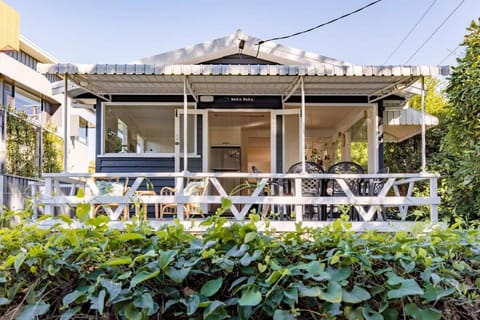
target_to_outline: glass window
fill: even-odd
[[[40,112],[41,103],[41,99],[30,93],[20,88],[16,87],[14,95],[15,110],[18,112],[22,112],[26,114],[31,117],[37,116]]]
[[[88,121],[80,117],[79,120],[79,139],[85,142],[87,141],[88,135],[88,129],[89,129],[88,125]]]
[[[14,96],[13,89],[14,91],[13,85],[7,82],[4,82],[4,86],[3,99],[2,104],[8,108],[9,109],[13,109],[14,107]]]
[[[105,105],[103,125],[104,153],[118,153],[122,152],[135,153],[150,153],[167,154],[172,155],[175,151],[175,110],[182,107],[171,105],[151,105],[147,106],[131,105]],[[195,127],[196,118],[189,117],[188,123],[189,129],[189,152],[195,152]],[[183,128],[183,116],[180,119],[181,132]]]

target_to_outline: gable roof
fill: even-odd
[[[292,65],[314,65],[318,64],[345,65],[352,65],[350,63],[298,49],[288,47],[269,41],[259,45],[262,39],[246,35],[241,30],[237,30],[236,32],[230,35],[207,42],[159,54],[149,57],[142,58],[131,62],[131,64],[175,65],[176,64],[199,64],[224,57],[240,53],[246,55],[273,62],[277,64]],[[243,49],[239,48],[240,43],[243,39],[244,45]]]

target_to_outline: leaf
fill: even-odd
[[[235,264],[232,260],[224,258],[220,258],[214,261],[220,267],[229,273],[232,272],[235,266]]]
[[[326,270],[330,275],[331,276],[331,280],[336,282],[340,282],[347,279],[351,274],[351,271],[352,273],[351,267],[345,266],[341,267],[339,269],[329,268]]]
[[[320,298],[328,302],[333,303],[340,303],[342,300],[342,287],[337,282],[331,281],[328,284],[327,291],[321,293]]]
[[[406,280],[405,279],[405,278],[399,276],[392,272],[388,272],[387,275],[388,279],[387,284],[392,285],[396,285],[401,283]]]
[[[96,310],[101,314],[103,314],[104,304],[104,302],[106,294],[106,290],[102,289],[99,293],[98,296],[93,296],[93,294],[90,298],[91,306],[90,308]]]
[[[404,262],[404,260],[400,259],[400,263],[403,269],[404,269],[406,273],[409,273],[414,270],[415,266],[416,266],[415,261],[412,261],[409,263]]]
[[[143,282],[153,278],[157,276],[159,274],[159,270],[157,270],[153,272],[142,271],[137,274],[131,279],[130,284],[130,289]]]
[[[102,264],[102,266],[108,266],[123,265],[130,264],[132,261],[131,257],[117,257],[119,258],[114,258],[109,260]]]
[[[0,306],[4,305],[8,305],[10,302],[10,300],[6,298],[2,297],[0,299]]]
[[[126,242],[126,241],[130,241],[135,240],[145,239],[145,237],[143,234],[137,233],[121,233],[117,238],[118,240]]]
[[[295,316],[289,312],[284,310],[278,310],[278,309],[274,312],[273,319],[274,320],[294,320],[295,318]]]
[[[196,294],[194,294],[184,301],[184,305],[186,306],[188,316],[193,315],[197,310],[200,303],[200,297]]]
[[[141,295],[134,300],[134,306],[143,310],[146,310],[147,315],[150,316],[154,314],[158,311],[159,307],[157,303],[155,302],[154,301],[150,293],[146,292]]]
[[[25,260],[26,256],[26,254],[25,252],[21,252],[21,253],[17,255],[15,260],[14,263],[14,267],[16,272],[18,273],[21,266]]]
[[[80,291],[78,290],[74,290],[74,291],[64,296],[63,300],[62,301],[64,306],[68,306],[73,302],[79,298],[81,296],[85,295],[85,292]]]
[[[282,274],[281,271],[277,270],[275,271],[273,271],[270,275],[265,281],[267,284],[271,284],[275,283]]]
[[[241,244],[240,248],[236,245],[231,248],[226,254],[227,257],[240,257],[244,255],[248,250],[249,249],[249,245],[245,244]]]
[[[203,296],[208,297],[209,297],[215,294],[221,287],[223,283],[223,282],[222,278],[218,278],[216,279],[207,281],[202,287],[200,292]]]
[[[74,307],[76,308],[69,309],[65,312],[64,312],[60,318],[60,320],[68,320],[70,319],[78,313],[81,309],[81,307],[79,306]]]
[[[425,293],[424,292],[420,287],[416,281],[412,279],[407,279],[409,280],[404,280],[401,284],[400,288],[391,290],[390,289],[387,293],[388,299],[393,299],[411,295],[422,295]]]
[[[122,289],[122,283],[119,283],[111,281],[106,279],[102,279],[101,281],[101,285],[106,289],[109,295],[109,300],[107,301],[111,301],[116,298],[121,291]]]
[[[365,319],[366,320],[384,320],[383,316],[379,313],[373,310],[369,307],[363,307],[362,310],[362,314]]]
[[[223,309],[224,305],[224,303],[220,301],[216,300],[211,302],[210,302],[206,308],[205,309],[203,315],[203,319],[206,319],[219,308]],[[221,313],[222,310],[221,309],[219,313]],[[223,311],[224,313],[224,310]]]
[[[91,207],[90,204],[84,203],[78,203],[76,207],[75,214],[78,219],[81,223],[85,223],[89,218],[90,210]]]
[[[257,236],[257,232],[253,231],[254,232],[249,232],[245,235],[244,242],[244,243],[248,243],[255,239]]]
[[[170,267],[166,272],[165,274],[172,280],[177,283],[182,283],[184,280],[188,275],[191,269],[192,268],[187,268],[177,269],[173,267]]]
[[[127,304],[124,309],[126,319],[133,320],[142,320],[143,317],[141,312],[138,311],[134,306],[132,302],[131,302]]]
[[[356,304],[354,303],[359,303],[363,301],[365,301],[371,298],[371,296],[369,292],[362,288],[356,285],[355,285],[351,292],[349,292],[344,289],[342,294],[342,298],[344,302],[351,303]]]
[[[259,304],[262,300],[262,296],[260,292],[257,288],[253,287],[249,287],[249,288],[242,290],[242,295],[239,301],[239,305],[244,306],[255,306]]]
[[[312,276],[318,275],[324,271],[324,267],[317,261],[312,261],[306,265],[306,269],[309,275],[314,275]]]
[[[437,320],[441,319],[442,313],[439,311],[435,309],[430,308],[428,309],[424,309],[420,308],[414,303],[410,303],[405,306],[405,313],[413,318],[413,319],[418,320]]]
[[[302,285],[298,287],[299,291],[299,296],[302,297],[319,297],[322,293],[321,289],[318,287],[307,287],[303,285]]]
[[[266,271],[267,267],[268,266],[261,263],[259,263],[258,262],[257,267],[260,273],[262,273]]]
[[[35,304],[29,304],[23,307],[21,312],[20,312],[16,318],[18,320],[33,320],[37,319],[37,317],[42,315],[48,312],[50,305],[42,301],[40,301]]]
[[[425,285],[425,292],[423,296],[427,301],[432,302],[430,301],[435,301],[450,295],[455,292],[455,288],[453,287],[449,287],[451,288],[444,289],[440,287],[435,287],[430,284],[426,284],[428,285]]]
[[[177,252],[176,250],[172,250],[164,251],[160,250],[159,253],[159,255],[158,264],[161,269],[162,270],[166,270],[166,269],[170,263],[174,261],[176,254],[177,256]]]
[[[294,303],[298,303],[298,289],[294,287],[291,287],[289,288],[282,293],[287,297],[287,298],[292,300],[296,302]]]

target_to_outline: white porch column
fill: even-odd
[[[304,77],[301,77],[301,104],[300,131],[301,135],[300,144],[300,153],[302,164],[302,172],[304,173],[306,172],[305,157],[305,102],[304,81]]]
[[[375,103],[367,112],[367,129],[368,135],[367,133],[368,159],[368,173],[377,173],[379,165],[378,164],[379,159],[378,158],[379,147],[378,134],[378,122],[379,120],[377,115],[378,113],[378,105]]]
[[[422,144],[421,142],[422,154],[422,163],[421,170],[423,173],[426,172],[426,138],[425,117],[425,87],[424,78],[422,75],[421,80],[421,105],[422,119],[421,136]]]
[[[65,74],[64,85],[64,91],[63,118],[64,140],[64,148],[63,171],[66,172],[68,171],[68,142],[69,138],[68,123],[68,73]]]
[[[188,124],[188,111],[187,90],[187,79],[188,78],[184,77],[184,112],[183,131],[184,137],[183,141],[184,155],[184,172],[188,171],[188,141],[188,128],[187,130]]]

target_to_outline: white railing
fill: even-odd
[[[161,206],[167,204],[177,204],[176,218],[187,225],[193,226],[184,215],[184,205],[191,203],[199,204],[206,211],[214,205],[220,206],[223,198],[229,198],[232,204],[229,210],[233,221],[244,221],[254,205],[269,206],[269,212],[274,212],[276,221],[272,221],[278,230],[294,230],[296,222],[302,222],[306,225],[319,226],[331,223],[331,209],[339,207],[343,210],[350,208],[355,208],[358,229],[371,228],[384,230],[399,229],[395,222],[406,222],[409,206],[427,206],[430,210],[430,222],[434,223],[438,221],[437,210],[440,200],[437,194],[437,183],[438,175],[425,173],[413,174],[320,174],[228,173],[183,173],[98,173],[94,174],[66,173],[44,174],[44,186],[37,185],[36,198],[34,202],[37,207],[35,212],[52,215],[72,212],[71,208],[81,203],[91,203],[91,216],[94,208],[102,205],[111,220],[120,220],[123,213],[127,219],[130,205],[143,205],[156,204]],[[138,192],[146,189],[145,185],[150,179],[175,181],[175,189],[179,191],[173,195],[161,196],[158,189],[153,192]],[[98,180],[111,180],[130,181],[129,187],[119,194],[102,194],[98,187]],[[186,179],[203,179],[209,182],[209,188],[204,195],[188,195],[183,193]],[[316,196],[308,196],[302,193],[302,179],[320,179],[326,187]],[[250,181],[248,195],[244,192],[229,195],[224,185],[232,185],[232,181],[239,183]],[[317,206],[318,210],[325,211],[322,218],[319,212],[317,221],[309,220],[304,209],[309,206]],[[388,219],[379,213],[386,207],[397,208],[399,220],[395,221]],[[415,184],[426,183],[430,193],[424,197],[413,193]],[[359,181],[359,190],[352,190],[351,180]],[[156,225],[172,222],[155,219],[151,222]],[[332,194],[331,186],[334,180],[337,184],[337,193]],[[405,185],[406,194],[401,194],[401,185]],[[78,190],[83,190],[83,197],[78,196]],[[285,183],[287,180],[292,188],[288,188]],[[194,220],[199,221],[196,215]]]

